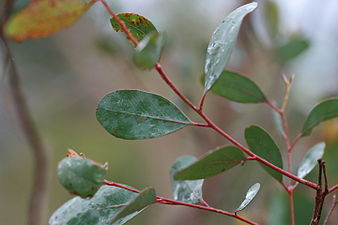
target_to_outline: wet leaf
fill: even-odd
[[[125,22],[126,26],[134,37],[139,41],[143,39],[146,35],[152,32],[157,32],[156,28],[154,26],[149,20],[142,16],[137,14],[129,13],[121,13],[117,15],[123,22]],[[117,32],[122,32],[122,30],[121,26],[117,23],[115,19],[111,18],[111,22],[113,29]]]
[[[244,76],[234,72],[227,71],[223,71],[219,78],[215,83],[211,90],[214,93],[221,96],[233,101],[243,103],[259,103],[265,101],[265,97],[263,93],[255,83],[248,78]]]
[[[298,169],[297,176],[301,178],[303,178],[313,170],[318,163],[318,160],[322,158],[324,154],[325,144],[326,143],[322,142],[317,144],[310,149],[308,151],[304,157]]]
[[[305,122],[302,130],[303,136],[307,136],[311,134],[313,128],[322,122],[328,120],[338,117],[338,99],[336,98],[337,99],[332,99],[322,102],[314,107],[307,118]]]
[[[236,212],[240,211],[247,207],[248,205],[254,198],[257,194],[260,188],[260,184],[258,183],[257,183],[252,186],[251,186],[247,192],[245,199],[241,204],[236,210]]]
[[[119,221],[121,219],[133,214],[133,213],[138,212],[139,212],[150,204],[155,203],[156,199],[155,189],[153,188],[147,188],[137,195],[137,197],[130,202],[126,207],[122,208],[120,212],[115,216],[111,223]]]
[[[308,40],[304,38],[297,38],[291,40],[285,44],[277,48],[276,53],[277,56],[280,61],[285,63],[297,57],[304,52],[309,48],[310,44],[309,40]]]
[[[70,192],[74,194],[78,195],[82,197],[89,197],[93,196],[96,192],[102,185],[102,183],[107,171],[107,165],[102,165],[86,158],[82,156],[75,155],[71,155],[59,162],[58,167],[58,178],[61,184]]]
[[[268,161],[276,166],[280,168],[283,168],[283,166],[281,154],[278,147],[274,141],[271,137],[266,131],[261,128],[257,126],[251,126],[251,127],[245,129],[245,139],[249,146],[251,151],[262,158]],[[261,166],[272,176],[279,181],[282,181],[282,174],[276,171],[265,165],[260,163]]]
[[[163,35],[156,32],[157,33],[151,33],[146,36],[141,41],[137,47],[134,56],[134,62],[136,66],[142,69],[152,69],[159,60],[161,55],[161,52],[163,48],[165,43],[165,39]]]
[[[138,194],[127,190],[111,186],[102,186],[96,194],[90,199],[83,199],[79,197],[76,197],[70,200],[63,205],[53,213],[49,220],[49,225],[116,225],[120,225],[124,224],[142,211],[137,211],[122,218],[112,223],[111,222],[118,214],[123,209],[136,198]]]
[[[200,203],[200,199],[202,198],[202,188],[204,180],[203,179],[191,181],[183,180],[179,180],[181,181],[174,180],[174,176],[176,172],[181,170],[189,166],[198,160],[195,157],[191,156],[183,156],[179,158],[178,158],[174,164],[172,166],[170,170],[170,179],[173,192],[174,200],[186,202],[195,204]]]
[[[206,91],[210,90],[224,69],[225,65],[226,65],[230,58],[231,53],[234,47],[243,18],[249,13],[253,11],[257,6],[257,2],[252,2],[236,9],[227,16],[216,29],[212,35],[211,39],[208,46],[205,65],[204,71],[206,75],[205,84],[205,89]]]
[[[245,157],[241,150],[235,147],[228,146],[226,147],[222,147],[208,153],[200,159],[189,166],[184,168],[183,170],[180,170],[174,175],[174,179],[179,180],[191,180],[208,178],[214,176],[223,172],[241,163]]]
[[[33,39],[47,37],[69,26],[75,22],[92,6],[94,2],[85,3],[80,0],[45,0],[43,1],[33,1],[17,13],[10,17],[9,21],[6,24],[4,29],[5,33],[9,38],[19,42],[29,39]]]
[[[175,105],[166,99],[158,95],[153,94],[137,90],[119,90],[106,95],[99,103],[96,114],[98,120],[103,127],[111,134],[120,138],[133,140],[134,139],[141,139],[159,137],[173,132],[184,127],[191,122]]]

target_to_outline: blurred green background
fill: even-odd
[[[168,173],[171,165],[178,156],[189,154],[199,156],[211,149],[229,143],[213,131],[201,128],[186,128],[173,134],[156,139],[137,141],[120,140],[108,134],[96,121],[95,110],[98,102],[106,93],[119,89],[141,89],[162,95],[174,102],[194,120],[200,119],[179,100],[154,71],[141,71],[132,64],[132,47],[122,34],[115,33],[111,28],[108,15],[100,4],[96,4],[79,22],[51,37],[22,43],[10,43],[28,101],[31,110],[40,132],[49,149],[51,159],[50,174],[50,200],[47,217],[72,196],[63,189],[56,179],[56,168],[58,161],[64,157],[69,147],[99,162],[109,162],[109,179],[141,189],[148,186],[155,187],[159,195],[171,196]],[[282,74],[296,74],[296,79],[292,90],[288,112],[292,137],[296,135],[310,109],[322,99],[338,95],[338,4],[336,0],[319,1],[261,0],[257,10],[244,21],[236,48],[227,68],[242,73],[253,79],[270,98],[280,104],[283,92]],[[221,20],[234,8],[250,1],[192,0],[179,1],[149,0],[127,1],[109,1],[116,12],[131,12],[140,14],[151,20],[159,30],[167,32],[168,42],[161,59],[162,65],[179,88],[196,104],[203,90],[199,80],[203,71],[206,48],[213,31]],[[31,184],[33,161],[29,148],[18,126],[9,93],[5,68],[1,59],[0,93],[0,224],[13,225],[24,225]],[[231,211],[235,209],[243,199],[247,190],[253,183],[261,182],[262,188],[256,199],[241,215],[263,224],[276,225],[289,225],[287,197],[280,186],[255,163],[250,162],[206,181],[204,187],[204,198],[213,206]],[[271,132],[283,152],[285,148],[273,122],[272,112],[268,107],[258,104],[237,104],[210,94],[207,99],[205,107],[206,112],[217,124],[243,143],[243,130],[249,125],[258,124]],[[186,208],[157,205],[151,207],[128,224],[133,225],[214,224],[243,224],[228,217]],[[295,168],[308,148],[320,141],[327,141],[327,146],[324,158],[327,162],[330,184],[338,183],[338,120],[333,120],[318,127],[312,136],[301,140],[294,153]],[[297,225],[308,224],[311,218],[314,192],[301,185],[296,192],[296,209]],[[338,224],[338,208],[332,215],[329,225]],[[317,169],[307,178],[316,182]],[[331,195],[325,204],[324,217],[331,202]]]

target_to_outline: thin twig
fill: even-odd
[[[4,57],[9,67],[8,73],[9,75],[9,80],[10,90],[13,100],[17,115],[18,121],[21,127],[23,133],[26,137],[33,154],[34,164],[34,175],[32,188],[29,202],[27,220],[27,225],[45,225],[45,219],[48,203],[48,185],[49,169],[48,165],[49,159],[48,153],[39,134],[31,115],[24,94],[22,90],[18,73],[15,65],[7,42],[3,32],[4,25],[9,16],[14,3],[14,0],[6,0],[3,14],[1,19],[0,30],[0,38],[5,48]]]

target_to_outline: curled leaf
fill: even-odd
[[[100,164],[84,157],[78,154],[74,151],[71,151],[68,155],[68,157],[59,162],[58,167],[58,178],[60,182],[68,191],[72,193],[80,196],[84,198],[93,196],[101,186],[107,171],[107,164]]]
[[[251,186],[247,192],[245,199],[241,204],[236,210],[236,212],[240,211],[247,207],[247,206],[254,198],[257,194],[260,188],[260,184],[258,183],[257,183],[252,186]]]

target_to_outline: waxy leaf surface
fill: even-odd
[[[322,122],[330,119],[337,118],[338,116],[338,99],[331,99],[323,102],[322,102],[313,108],[306,120],[303,126],[302,132],[303,136],[307,136],[311,134],[313,128]]]
[[[136,66],[142,69],[152,69],[159,60],[161,55],[161,51],[164,46],[165,42],[165,39],[163,35],[156,32],[153,32],[149,34],[143,39],[142,39],[138,46],[137,45],[136,51],[134,54],[134,62]]]
[[[245,130],[245,137],[246,141],[249,146],[251,151],[257,155],[273,164],[278,167],[282,169],[283,167],[282,159],[281,154],[278,147],[274,141],[271,137],[266,131],[261,128],[257,126],[251,126]],[[282,181],[282,174],[276,171],[265,165],[260,163],[261,166],[272,176],[279,181]]]
[[[127,190],[116,187],[110,186],[102,186],[96,194],[90,199],[83,199],[79,197],[76,197],[70,200],[63,205],[53,213],[49,220],[49,225],[120,225],[124,224],[142,211],[137,211],[124,217],[119,219],[112,223],[113,219],[136,198],[138,194]]]
[[[137,90],[119,90],[111,93],[105,96],[100,102],[98,106],[96,115],[98,120],[105,129],[111,134],[120,138],[133,140],[134,139],[141,139],[159,137],[173,132],[184,127],[191,122],[175,105],[166,99],[158,95],[153,94]]]
[[[251,186],[247,192],[245,199],[241,204],[236,210],[236,212],[240,211],[247,207],[250,202],[252,202],[252,201],[257,194],[260,188],[260,184],[258,183],[257,183],[252,186]]]
[[[64,159],[58,163],[58,171],[57,175],[60,182],[67,190],[73,194],[78,195],[82,197],[92,197],[101,186],[107,171],[107,165],[102,165],[86,158],[78,156],[73,156]]]
[[[241,163],[241,162],[245,157],[241,150],[235,147],[230,146],[226,147],[222,147],[208,153],[200,159],[184,169],[179,171],[174,175],[174,179],[179,180],[191,180],[208,178],[214,176],[223,172]]]
[[[195,157],[191,156],[183,156],[179,158],[178,158],[174,164],[172,166],[170,170],[170,178],[174,199],[174,200],[186,202],[195,204],[200,203],[200,199],[202,198],[202,188],[204,180],[202,179],[192,181],[186,180],[176,180],[175,181],[174,176],[178,170],[179,171],[189,166],[198,160]]]
[[[137,195],[137,197],[129,203],[128,204],[126,207],[122,208],[120,212],[116,215],[112,221],[112,223],[115,222],[119,221],[121,219],[133,214],[133,213],[141,211],[143,209],[156,201],[156,194],[154,188],[147,188]]]
[[[244,76],[234,72],[227,71],[223,71],[219,78],[215,83],[211,90],[214,93],[221,96],[233,101],[243,103],[257,103],[264,102],[265,98],[263,93],[255,83],[248,78]]]
[[[121,13],[116,15],[126,24],[126,26],[133,36],[139,41],[143,39],[146,35],[152,32],[157,32],[156,28],[154,26],[149,20],[142,16],[137,14],[129,13]],[[118,32],[122,32],[122,28],[121,27],[114,18],[111,18],[111,23],[114,30]]]
[[[322,158],[324,154],[325,144],[326,143],[322,142],[317,144],[310,149],[308,151],[304,157],[298,169],[297,176],[301,178],[303,178],[313,170],[318,163],[318,160]]]
[[[5,26],[5,34],[10,38],[16,41],[21,42],[26,40],[46,37],[51,35],[74,23],[92,6],[93,2],[86,3],[80,0],[41,0],[39,1],[31,1],[31,3],[11,17]]]
[[[204,71],[206,75],[205,84],[205,89],[206,91],[210,90],[224,69],[224,68],[229,60],[233,49],[235,45],[239,30],[243,19],[246,15],[254,10],[257,6],[257,2],[252,2],[236,9],[229,14],[226,18],[222,20],[221,24],[217,27],[212,36],[208,46]]]

